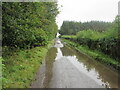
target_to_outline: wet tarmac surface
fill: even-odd
[[[61,43],[61,41],[58,37],[55,42],[55,45],[48,51],[47,55],[43,61],[43,63],[40,68],[36,76],[36,80],[31,84],[31,88],[107,88],[118,88],[119,85],[118,80],[120,78],[118,72],[114,70],[113,70],[106,66],[98,62],[83,54]]]

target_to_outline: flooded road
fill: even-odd
[[[119,84],[118,86],[118,78],[120,78],[117,72],[96,61],[85,55],[61,43],[60,39],[56,39],[55,44],[48,52],[46,57],[43,62],[43,63],[40,68],[40,69],[37,74],[36,79],[33,83],[32,82],[31,88],[107,88],[118,88]]]

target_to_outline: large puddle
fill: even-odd
[[[67,59],[68,57],[70,61],[81,71],[96,81],[101,85],[105,87],[112,88],[118,88],[118,83],[119,85],[118,80],[119,77],[118,72],[115,71],[100,63],[81,53],[79,53],[75,50],[74,49],[70,49],[70,48],[66,46],[62,48],[61,49],[62,53],[63,51],[63,56],[67,57]]]
[[[118,78],[120,79],[118,72],[109,68],[106,66],[98,62],[83,54],[78,52],[75,50],[65,45],[63,45],[59,39],[56,39],[56,41],[55,46],[51,48],[47,54],[45,61],[46,69],[45,73],[45,77],[44,84],[43,82],[44,87],[49,87],[49,83],[50,83],[53,76],[53,71],[54,63],[62,57],[64,57],[71,62],[72,66],[73,65],[81,72],[85,74],[89,77],[91,78],[102,86],[104,87],[111,88],[118,88],[119,85],[120,87],[120,84],[118,82]]]

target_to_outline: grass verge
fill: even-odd
[[[52,44],[52,42],[51,42],[46,46],[37,47],[30,49],[24,50],[20,50],[10,51],[8,50],[3,52],[3,62],[5,66],[4,67],[3,72],[3,76],[2,80],[3,82],[2,84],[3,88],[28,88],[30,85],[35,76],[35,74],[39,68],[40,66],[41,63],[42,65],[42,60],[45,56],[48,50]]]
[[[88,55],[98,61],[112,67],[116,69],[116,70],[120,70],[120,63],[117,61],[102,53],[96,50],[92,50],[85,46],[82,46],[72,41],[64,39],[61,39],[67,43],[67,45],[74,47],[77,51],[81,52]]]

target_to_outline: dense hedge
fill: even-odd
[[[58,13],[57,4],[54,2],[19,2],[5,2],[3,3],[2,4],[2,28],[3,42],[3,46],[18,47],[23,48],[30,47],[38,45],[46,45],[48,41],[54,38],[57,32],[57,26],[55,20]]]
[[[61,37],[75,42],[81,44],[79,45],[88,46],[88,48],[92,49],[93,50],[97,50],[104,53],[104,54],[108,55],[112,58],[119,61],[120,63],[120,52],[119,54],[120,46],[120,16],[116,16],[116,17],[113,23],[113,26],[111,27],[107,30],[103,32],[99,32],[95,30],[90,30],[92,29],[80,31],[75,35],[65,35]]]
[[[91,49],[95,50],[95,49],[100,51],[104,53],[117,60],[119,60],[120,58],[120,52],[119,54],[118,49],[120,49],[120,46],[117,45],[120,43],[120,39],[107,38],[109,39],[105,38],[97,40],[86,39],[80,38],[82,39],[77,39],[77,42],[80,42],[78,43],[82,45],[86,45]]]
[[[119,46],[120,42],[120,39],[118,38],[103,38],[95,40],[94,39],[86,38],[79,38],[81,37],[77,38],[76,36],[76,38],[72,36],[73,37],[68,36],[70,37],[64,36],[62,37],[65,39],[70,40],[80,44],[80,45],[87,46],[91,49],[93,50],[97,50],[104,53],[104,54],[108,55],[112,58],[113,58],[118,61],[120,62],[120,54],[119,52],[120,48],[120,44]]]

